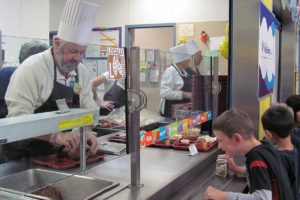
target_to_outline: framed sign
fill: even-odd
[[[94,58],[107,59],[108,54],[107,53],[107,49],[110,48],[120,48],[122,45],[122,28],[120,27],[113,27],[109,28],[93,28],[93,31],[91,39],[91,45],[88,46],[85,56],[88,58]]]
[[[108,48],[108,60],[109,74],[109,78],[112,79],[124,79],[126,75],[125,62],[125,55],[124,48]]]

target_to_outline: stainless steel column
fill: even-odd
[[[1,69],[3,64],[2,51],[2,34],[0,29],[0,69]]]
[[[212,85],[211,89],[212,95],[212,118],[213,120],[217,118],[218,114],[218,108],[219,102],[218,104],[219,98],[218,100],[219,96],[218,95],[220,92],[221,87],[218,78],[218,68],[219,70],[218,63],[218,55],[211,57],[212,73]]]
[[[281,42],[280,56],[281,54],[280,62],[280,71],[279,86],[279,90],[280,102],[284,102],[290,95],[294,94],[296,80],[295,79],[296,53],[295,51],[296,47],[295,42],[296,44],[296,33],[294,21],[293,23],[292,20],[284,19],[284,21],[282,21]]]
[[[86,127],[80,127],[80,172],[83,173],[85,172],[86,168]]]
[[[140,138],[139,134],[140,130],[140,116],[139,109],[134,109],[135,105],[137,99],[134,98],[132,91],[139,91],[140,89],[139,75],[140,57],[140,49],[137,47],[131,47],[130,49],[128,77],[129,86],[128,99],[128,108],[129,112],[128,121],[128,131],[129,137],[128,135],[129,143],[129,152],[131,156],[131,187],[139,187],[140,185]]]
[[[246,111],[254,122],[255,133],[258,133],[259,121],[259,106],[257,98],[258,80],[258,64],[259,18],[259,0],[230,0],[230,41],[230,56],[229,73],[230,78],[229,87],[230,94],[229,95],[229,107]]]

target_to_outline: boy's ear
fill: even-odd
[[[266,137],[271,138],[272,138],[272,133],[270,131],[266,130],[265,131]]]
[[[234,141],[238,143],[242,141],[242,137],[239,133],[235,133],[233,136]]]

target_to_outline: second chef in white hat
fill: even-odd
[[[192,40],[187,43],[186,44],[188,52],[192,55],[192,61],[190,67],[189,66],[186,70],[188,74],[195,75],[200,75],[200,65],[202,61],[203,57],[202,56],[202,52],[197,44],[194,40]]]
[[[56,100],[61,99],[65,99],[70,108],[92,108],[96,106],[91,93],[91,88],[86,67],[81,64],[82,59],[87,47],[96,15],[98,11],[98,5],[86,1],[76,0],[67,0],[63,12],[59,26],[58,33],[53,42],[54,46],[43,52],[35,55],[25,60],[12,76],[8,87],[5,99],[8,109],[8,117],[24,115],[58,110]],[[50,152],[53,146],[61,145],[71,152],[76,150],[79,145],[79,135],[71,131],[67,132],[50,134],[24,143],[14,143],[5,148],[1,157],[4,161],[16,159],[26,156],[33,156],[36,154],[46,154]],[[87,142],[92,152],[96,151],[98,147],[97,139],[91,134],[87,134]]]
[[[160,87],[160,95],[161,99],[160,104],[160,112],[162,116],[167,117],[171,117],[171,109],[172,105],[180,103],[185,103],[190,102],[191,98],[191,82],[189,74],[185,70],[190,64],[191,55],[188,50],[186,44],[183,44],[170,48],[170,52],[172,53],[173,63],[171,66],[166,69],[162,76]]]

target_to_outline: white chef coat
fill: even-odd
[[[54,62],[51,50],[52,47],[47,50],[41,53],[31,56],[22,63],[17,69],[12,76],[7,90],[5,98],[8,109],[8,117],[30,114],[34,113],[35,108],[36,109],[46,102],[49,97],[51,93],[53,88],[54,70]],[[97,107],[97,106],[92,97],[91,83],[88,77],[88,72],[85,66],[79,63],[78,68],[79,77],[78,77],[81,88],[80,97],[80,108],[87,108],[91,109]],[[57,75],[57,81],[62,84],[69,86],[70,82],[75,80],[76,73],[75,70],[71,72],[69,77],[66,80],[56,67]]]
[[[109,76],[109,72],[107,71],[102,74],[106,79],[105,86],[104,84],[105,89],[104,94],[109,91],[109,90],[115,82],[116,80],[114,79],[110,79]],[[125,89],[125,79],[120,79],[118,80],[117,81],[117,85],[119,86],[124,89]]]
[[[174,66],[171,66],[166,69],[162,76],[160,86],[160,98],[161,96],[160,105],[160,110],[164,115],[165,105],[165,100],[183,100],[183,92],[180,90],[183,88],[184,82],[181,76],[185,76],[189,74],[184,70],[179,70],[175,63]],[[176,66],[177,70],[175,68]],[[178,72],[183,72],[181,73]]]

